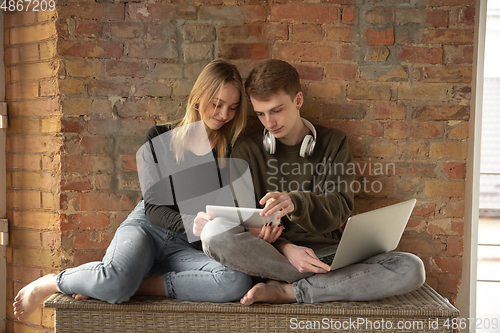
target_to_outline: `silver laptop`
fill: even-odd
[[[327,263],[331,262],[331,270],[333,270],[362,261],[379,254],[389,252],[396,248],[401,238],[414,207],[416,203],[416,199],[412,199],[407,201],[371,211],[353,216],[348,220],[340,242],[336,245],[324,248],[315,252],[319,259]]]

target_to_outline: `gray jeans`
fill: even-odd
[[[410,253],[391,252],[375,256],[362,262],[329,272],[320,274],[308,273],[300,273],[275,247],[250,233],[237,223],[220,218],[216,218],[205,225],[201,236],[204,251],[207,255],[224,265],[249,275],[283,281],[291,283],[297,302],[312,303],[330,301],[367,301],[407,293],[418,289],[425,281],[425,270],[421,259]]]

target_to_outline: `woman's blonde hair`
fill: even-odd
[[[171,142],[172,148],[175,153],[177,162],[183,161],[189,133],[190,126],[185,126],[200,120],[204,121],[206,117],[204,111],[221,91],[225,84],[232,84],[240,91],[240,99],[233,119],[222,126],[219,130],[211,131],[209,138],[210,142],[214,144],[218,158],[223,158],[227,156],[228,152],[228,148],[233,146],[239,136],[246,126],[247,114],[247,103],[245,89],[240,75],[236,67],[225,60],[218,59],[209,63],[202,71],[198,77],[190,93],[185,115],[178,123],[173,133]]]

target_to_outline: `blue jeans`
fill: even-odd
[[[273,246],[248,232],[238,223],[220,218],[216,218],[206,224],[201,235],[202,242],[205,253],[222,264],[250,275],[291,283],[297,302],[312,303],[330,301],[368,301],[410,292],[420,288],[425,281],[425,270],[421,259],[410,253],[391,252],[378,255],[356,264],[351,265],[325,273],[301,273]]]
[[[163,275],[164,286],[166,297],[192,301],[223,302],[239,300],[252,286],[251,277],[243,273],[227,268],[216,261],[207,257],[203,252],[193,247],[187,240],[186,236],[154,225],[146,219],[143,200],[141,201],[127,218],[118,228],[101,262],[90,262],[77,267],[65,270],[57,275],[57,285],[60,291],[66,294],[81,294],[112,303],[118,303],[126,301],[134,294],[145,277]]]

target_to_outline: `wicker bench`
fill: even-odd
[[[453,319],[458,317],[459,311],[430,287],[425,285],[417,291],[407,294],[369,302],[332,302],[313,304],[286,304],[282,305],[262,304],[255,304],[251,306],[244,306],[237,303],[213,303],[191,302],[172,299],[145,297],[135,297],[129,301],[121,304],[111,304],[95,300],[77,301],[66,295],[54,294],[44,303],[44,307],[55,309],[55,332],[135,332],[280,332],[315,331],[366,332],[451,332]]]

